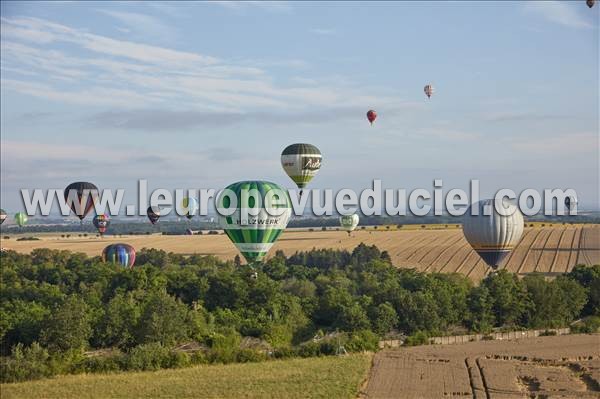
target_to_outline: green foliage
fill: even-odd
[[[571,332],[576,333],[585,333],[589,334],[596,333],[600,332],[600,317],[596,316],[591,316],[575,324],[571,328]]]
[[[153,249],[139,251],[137,266],[131,270],[103,263],[99,257],[38,248],[28,255],[6,250],[0,254],[0,335],[5,381],[39,378],[59,373],[106,372],[121,370],[146,370],[209,363],[251,362],[271,358],[323,356],[337,353],[339,344],[349,351],[377,350],[377,339],[391,332],[408,334],[407,345],[426,344],[429,337],[460,329],[488,334],[494,329],[563,327],[582,317],[600,314],[600,266],[578,266],[569,273],[550,281],[535,275],[521,279],[505,271],[491,274],[475,288],[467,277],[456,274],[427,274],[408,269],[397,269],[391,263],[389,253],[361,243],[352,251],[324,249],[296,253],[289,257],[280,252],[258,269],[258,278],[251,278],[247,267],[201,255],[184,256]],[[572,327],[577,331],[594,331],[598,319],[588,318]],[[254,337],[260,348],[240,349],[242,336]],[[179,344],[201,345],[187,352],[172,349]],[[90,349],[94,355],[84,356],[83,349]]]
[[[69,296],[65,302],[55,308],[50,314],[45,322],[45,326],[40,333],[40,340],[42,344],[52,351],[65,351],[75,349],[83,349],[88,346],[88,340],[92,332],[92,328],[90,322],[89,307],[80,297],[74,296]]]

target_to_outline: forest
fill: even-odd
[[[72,252],[37,249],[28,254],[5,251],[1,253],[0,326],[2,382],[13,382],[62,374],[185,367],[193,364],[247,362],[289,357],[309,357],[337,354],[341,348],[348,352],[376,350],[380,338],[403,337],[407,345],[425,343],[428,336],[531,328],[540,329],[570,326],[577,332],[595,332],[600,326],[600,266],[577,266],[570,272],[550,280],[537,273],[521,278],[505,271],[489,274],[479,285],[459,274],[428,274],[394,267],[387,252],[361,244],[351,252],[343,250],[313,250],[286,256],[280,252],[256,269],[241,264],[240,258],[225,263],[211,256],[185,256],[152,249],[138,251],[135,268],[129,269],[102,262],[101,258]]]

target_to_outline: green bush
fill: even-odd
[[[30,347],[24,347],[21,343],[13,348],[12,357],[2,357],[0,363],[0,382],[5,383],[38,379],[51,376],[55,374],[50,364],[50,357],[49,352],[37,343],[33,343]]]
[[[413,346],[424,345],[429,344],[429,338],[427,333],[423,331],[418,331],[413,334],[407,337],[404,343],[404,345],[409,346]]]
[[[576,324],[571,327],[571,333],[584,333],[588,334],[600,332],[600,317],[596,316],[592,316],[585,319],[583,321]]]
[[[350,352],[372,351],[376,351],[378,348],[379,336],[370,330],[363,330],[352,333],[347,341],[344,345],[345,349]]]
[[[237,352],[236,357],[236,361],[241,363],[258,362],[266,360],[267,358],[266,353],[251,349],[242,349]]]
[[[557,332],[553,330],[544,330],[538,335],[541,336],[556,336],[557,334]]]
[[[139,371],[156,370],[168,366],[170,361],[170,351],[159,343],[151,343],[137,346],[131,349],[126,355],[125,364],[127,370],[135,370]]]
[[[125,357],[122,353],[117,355],[89,357],[82,362],[86,372],[93,373],[103,373],[116,372],[122,370],[126,365]]]

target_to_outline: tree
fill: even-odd
[[[567,274],[568,278],[572,279],[588,290],[587,297],[587,301],[582,312],[582,316],[586,316],[593,315],[600,316],[600,265],[596,265],[589,267],[582,265],[577,265],[571,272]]]
[[[51,351],[82,350],[88,345],[88,340],[92,332],[88,305],[75,295],[68,297],[65,301],[52,312],[46,321],[45,327],[41,332],[41,343]]]
[[[476,332],[485,333],[490,332],[495,323],[495,319],[493,311],[493,300],[490,295],[489,291],[484,285],[471,290],[467,298],[467,303],[469,314],[466,322],[468,328]]]
[[[387,333],[394,328],[395,328],[398,322],[398,316],[396,311],[390,303],[386,302],[378,305],[375,310],[374,315],[372,322],[374,329],[379,335],[383,335]]]
[[[497,325],[515,326],[524,324],[532,305],[523,282],[519,280],[517,276],[509,273],[505,269],[500,271],[485,278],[482,282],[482,286],[487,288],[492,299],[492,307]]]
[[[190,332],[190,327],[187,322],[188,318],[188,309],[185,305],[168,295],[165,291],[162,290],[150,293],[144,304],[142,313],[136,328],[136,342],[140,344],[156,342],[166,346],[175,344],[188,337]]]

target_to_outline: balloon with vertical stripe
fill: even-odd
[[[102,253],[102,257],[104,262],[111,263],[116,263],[128,268],[133,268],[135,263],[136,253],[135,249],[131,245],[122,243],[115,243],[117,244],[112,244],[105,247]]]
[[[287,191],[275,183],[264,181],[242,181],[230,185],[221,192],[217,199],[217,207],[220,223],[229,238],[250,264],[262,261],[286,227],[291,216],[291,203]]]
[[[26,214],[22,212],[19,212],[14,215],[14,220],[16,224],[20,227],[22,227],[28,222],[28,218]]]
[[[464,216],[463,229],[464,236],[471,246],[490,267],[496,270],[519,242],[524,229],[524,219],[522,214],[516,206],[508,201],[496,200],[483,200],[471,205],[467,210]],[[474,210],[476,214],[472,214]]]
[[[110,223],[110,219],[108,215],[106,214],[99,214],[101,215],[96,215],[93,219],[93,224],[97,229],[100,235],[103,236],[103,235],[106,231]]]

